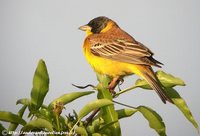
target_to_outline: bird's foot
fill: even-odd
[[[122,78],[120,79],[119,80],[119,85],[122,85],[124,83],[124,79]]]
[[[111,82],[109,83],[108,88],[111,94],[114,96],[116,93],[114,90],[117,85],[118,85],[120,81],[123,81],[123,78],[122,80],[117,77],[118,78],[113,78]]]
[[[116,94],[115,90],[114,92],[115,86],[114,89],[112,85],[111,87],[109,83],[108,89],[111,94],[114,95]]]

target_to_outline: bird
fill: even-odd
[[[173,103],[172,99],[166,94],[154,71],[153,72],[152,66],[161,68],[162,63],[153,58],[154,53],[142,43],[136,40],[130,35],[118,26],[116,22],[109,18],[105,16],[100,16],[95,18],[90,21],[85,25],[79,27],[79,29],[86,32],[86,37],[83,44],[83,52],[86,59],[96,73],[109,76],[112,80],[108,86],[109,90],[113,90],[120,81],[123,81],[124,77],[135,74],[146,81],[150,86],[154,90],[155,90],[158,95],[164,103],[168,102]]]

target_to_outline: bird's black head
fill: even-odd
[[[90,21],[87,25],[91,27],[91,32],[94,33],[100,33],[107,25],[109,21],[112,21],[110,19],[104,16],[100,16],[100,17],[95,18]]]

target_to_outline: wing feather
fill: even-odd
[[[137,64],[152,65],[160,67],[159,64],[163,64],[153,58],[153,52],[144,45],[142,43],[135,41],[129,41],[122,39],[106,39],[104,36],[104,40],[95,40],[91,41],[90,45],[91,45],[90,47],[92,54],[105,58],[113,60],[118,61],[135,64]]]

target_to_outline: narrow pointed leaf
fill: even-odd
[[[172,97],[172,99],[174,103],[184,115],[193,125],[197,130],[198,131],[199,131],[199,127],[192,114],[184,99],[180,96],[176,90],[172,88],[167,88],[165,89],[167,94],[171,99]]]
[[[36,129],[41,130],[43,129],[44,131],[44,129],[51,132],[53,131],[53,125],[48,121],[44,119],[39,118],[35,120],[33,120],[31,121],[26,124],[22,129],[22,131],[27,132],[31,131],[32,130],[38,130]]]
[[[116,111],[118,115],[119,120],[120,119],[132,116],[132,115],[138,111],[138,109],[121,109]]]
[[[114,104],[113,103],[112,101],[105,99],[98,99],[100,100],[96,100],[89,103],[84,106],[80,111],[78,115],[79,120],[80,120],[92,111],[99,108],[110,105]]]
[[[153,110],[148,107],[143,106],[139,106],[138,109],[138,111],[142,113],[145,118],[146,118],[149,123],[149,126],[153,129],[161,136],[166,136],[166,132],[165,125],[161,117]]]
[[[19,116],[10,112],[2,111],[0,111],[0,120],[3,121],[10,122],[18,124],[25,125],[26,123],[26,121],[24,120]]]
[[[147,82],[143,79],[137,79],[135,83],[135,86],[145,89],[151,89],[152,91],[152,89]]]
[[[38,110],[42,104],[45,97],[48,91],[49,87],[49,78],[46,66],[44,61],[42,60],[40,60],[36,69],[33,79],[33,87],[31,93],[31,102],[34,108],[34,110]]]
[[[161,83],[165,88],[170,88],[176,86],[183,86],[185,85],[184,81],[177,77],[174,77],[173,75],[165,73],[166,72],[161,71],[157,71],[156,74],[156,75]],[[152,89],[146,81],[142,79],[138,79],[137,81],[136,79],[135,85],[138,87],[140,87],[144,89]]]
[[[180,86],[185,86],[185,84],[183,80],[177,77],[174,77],[173,75],[165,73],[165,72],[159,70],[159,71],[156,72],[156,74],[158,78],[164,87],[169,88],[179,85]]]
[[[15,131],[18,126],[18,124],[16,123],[10,123],[8,130],[9,131]],[[22,117],[27,107],[25,104],[18,112],[18,116],[21,117]]]
[[[55,104],[58,102],[62,103],[63,105],[67,105],[66,104],[71,102],[83,96],[88,95],[92,93],[94,93],[94,91],[89,91],[85,92],[75,92],[67,94],[65,94],[54,100],[50,103],[48,107],[50,108]]]
[[[26,98],[22,98],[24,99],[20,99],[15,103],[18,104],[22,104],[28,106],[30,106],[31,102],[31,100]]]

